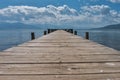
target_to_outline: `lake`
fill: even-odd
[[[45,30],[0,30],[0,51],[4,50],[11,47],[16,46],[20,44],[31,40],[31,32],[35,32],[35,34],[36,38],[41,37],[43,35],[43,31]],[[85,32],[89,32],[90,34],[90,40],[94,41],[109,47],[113,48],[117,50],[120,50],[120,30],[77,30],[78,36],[82,36],[84,39],[85,35]]]

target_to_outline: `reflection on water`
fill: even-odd
[[[10,30],[3,30],[1,31],[0,32],[0,51],[4,50],[5,49],[12,47],[25,42],[30,40],[31,38],[31,32],[35,32],[36,38],[37,38],[43,35],[43,31],[45,30],[18,30],[14,31]],[[104,31],[96,30],[77,30],[78,34],[78,35],[83,37],[85,36],[85,32],[90,32],[90,40],[94,41],[107,46],[115,49],[120,50],[120,31],[118,30],[119,31],[113,30]]]

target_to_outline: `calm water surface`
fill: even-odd
[[[17,45],[25,42],[30,41],[31,37],[31,32],[35,32],[35,34],[36,38],[37,38],[43,35],[43,31],[45,30],[15,30],[17,31],[13,30],[0,30],[0,51],[1,51],[8,48],[15,46],[17,46]],[[90,40],[94,41],[109,47],[113,48],[117,50],[120,50],[120,30],[109,30],[105,31],[104,29],[104,31],[98,30],[77,30],[78,34],[78,35],[83,37],[85,36],[85,32],[87,31],[90,32]]]
[[[78,35],[84,37],[85,36],[85,32],[89,32],[90,34],[90,40],[94,41],[109,47],[113,48],[117,50],[120,50],[120,30],[79,30],[78,33]]]
[[[35,37],[37,38],[43,35],[43,30],[15,30],[17,31],[13,30],[0,30],[0,51],[1,51],[8,48],[15,46],[17,46],[17,45],[31,40],[31,32],[35,32]]]

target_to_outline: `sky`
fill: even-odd
[[[9,23],[21,23],[33,25],[47,25],[59,27],[76,28],[96,28],[101,27],[112,24],[119,24],[120,22],[120,0],[0,0],[0,23],[6,22]]]

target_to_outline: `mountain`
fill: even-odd
[[[58,26],[47,24],[40,24],[32,25],[20,23],[4,23],[6,22],[2,23],[1,21],[0,26],[0,30],[9,30],[22,29],[49,29],[47,28],[55,29],[59,29],[57,28],[62,29],[60,28],[64,29],[62,28],[67,28],[67,26]]]
[[[40,27],[39,26],[35,26],[21,23],[0,23],[0,30],[6,29],[4,30],[8,29],[10,30],[13,29],[40,29]]]
[[[120,24],[114,24],[112,25],[108,25],[104,27],[98,28],[93,28],[96,29],[103,29],[101,30],[110,29],[120,29]]]

